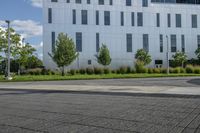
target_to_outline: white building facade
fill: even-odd
[[[200,0],[124,0],[43,0],[43,14],[44,19],[43,32],[43,44],[44,42],[43,58],[44,64],[46,68],[54,69],[58,68],[49,55],[55,47],[55,44],[58,34],[62,32],[65,33],[74,40],[77,50],[79,53],[79,58],[69,67],[75,69],[79,68],[94,67],[99,67],[95,57],[98,52],[102,44],[106,44],[110,51],[112,61],[110,67],[113,68],[117,68],[123,66],[134,66],[134,57],[138,49],[146,49],[152,57],[152,61],[149,67],[166,67],[167,63],[167,46],[169,46],[170,58],[178,51],[185,52],[189,58],[195,58],[195,51],[200,45]]]

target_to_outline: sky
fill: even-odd
[[[0,27],[6,28],[8,26],[5,24],[5,20],[11,20],[11,27],[15,29],[17,33],[21,34],[25,40],[25,42],[29,43],[34,47],[37,49],[36,56],[37,56],[42,59],[42,48],[43,44],[42,39],[42,0],[0,0]]]

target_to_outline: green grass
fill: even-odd
[[[100,79],[115,79],[132,78],[148,78],[165,77],[178,77],[195,76],[200,76],[200,74],[168,74],[170,75],[164,74],[109,74],[105,75],[72,75],[65,76],[55,75],[41,75],[35,76],[37,75],[32,75],[14,76],[12,82],[29,81],[46,81],[63,80],[83,80]],[[7,82],[2,75],[1,77],[0,75],[0,82]]]

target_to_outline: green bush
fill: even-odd
[[[124,66],[119,68],[120,74],[126,74],[127,72],[127,67]]]
[[[180,73],[185,73],[185,69],[181,67],[180,68]]]
[[[154,73],[153,69],[152,68],[148,68],[148,73],[150,74]]]
[[[138,60],[135,64],[136,73],[147,73],[148,71],[148,69],[144,67],[144,63],[139,61]]]
[[[71,69],[69,73],[72,75],[75,75],[76,74],[76,70],[72,69]]]
[[[95,67],[94,69],[94,73],[97,74],[103,74],[104,72],[105,71],[101,68],[99,68]]]
[[[42,69],[40,68],[36,68],[34,69],[28,69],[26,73],[24,74],[35,75],[41,75],[42,73]]]
[[[157,73],[157,74],[161,72],[160,69],[161,68],[154,68],[153,71],[153,73]]]
[[[111,73],[116,74],[117,73],[116,70],[111,70]]]
[[[194,67],[191,65],[187,65],[185,69],[186,71],[186,73],[194,73]]]
[[[83,68],[82,67],[79,71],[80,74],[86,74],[86,70]]]
[[[167,73],[167,69],[165,68],[161,68],[160,71],[160,73],[166,74]]]
[[[111,72],[112,71],[108,68],[104,68],[104,74],[110,74]]]
[[[127,68],[127,72],[125,73],[129,74],[133,72],[132,71],[131,67],[128,66]]]
[[[177,67],[173,69],[173,73],[180,73],[181,72],[180,67]]]
[[[200,67],[195,67],[194,70],[195,75],[196,74],[200,74]]]
[[[87,68],[86,71],[86,73],[90,75],[94,74],[94,69],[92,68]]]

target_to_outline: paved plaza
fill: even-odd
[[[22,90],[6,89],[0,88],[0,133],[200,133],[200,95],[187,95],[157,94],[110,92],[79,91],[43,90],[36,90],[32,89]],[[191,86],[198,88],[198,82],[197,82],[191,84]],[[99,81],[86,81],[94,84]],[[63,85],[69,83],[69,82],[62,81]],[[146,87],[148,88],[148,82],[146,82]],[[121,79],[121,86],[123,82]],[[124,82],[128,82],[126,79]]]

